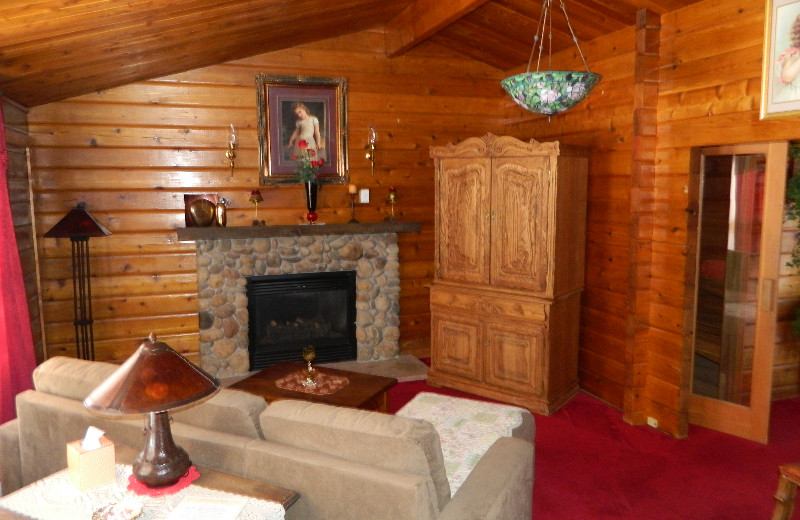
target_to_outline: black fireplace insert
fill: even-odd
[[[247,277],[247,287],[249,322],[249,346],[250,370],[259,370],[280,361],[302,361],[302,348],[308,345],[314,346],[316,351],[316,362],[327,362],[355,360],[357,356],[355,313],[355,271],[340,271]]]

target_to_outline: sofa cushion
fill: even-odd
[[[251,438],[262,438],[258,416],[268,406],[263,398],[245,392],[228,389],[223,389],[210,399],[200,404],[172,414],[174,420],[198,427],[220,432],[241,435]],[[34,370],[33,379],[36,390],[50,394],[82,401],[99,385],[119,368],[117,364],[58,356],[46,360]]]
[[[175,421],[210,430],[249,437],[255,439],[263,439],[258,416],[268,407],[266,401],[261,397],[242,391],[224,388],[210,399],[198,405],[171,414]]]
[[[430,479],[431,495],[437,497],[437,506],[440,511],[450,499],[450,490],[444,466],[442,451],[438,434],[431,424],[425,421],[366,411],[303,401],[280,400],[272,402],[261,415],[261,426],[265,439],[312,451],[330,454],[352,461],[385,469],[418,475]]]
[[[58,356],[49,359],[37,366],[33,373],[33,382],[36,390],[50,394],[82,401],[102,382],[112,374],[120,366],[112,363],[84,360],[68,357]]]

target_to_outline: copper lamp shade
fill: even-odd
[[[184,475],[191,465],[188,455],[184,450],[175,444],[172,438],[168,410],[183,408],[213,396],[220,388],[219,381],[187,360],[163,342],[156,341],[155,335],[151,333],[130,358],[84,400],[84,406],[91,411],[101,415],[119,416],[135,414],[146,414],[146,436],[145,445],[133,465],[133,476],[150,487],[159,487],[174,484]]]

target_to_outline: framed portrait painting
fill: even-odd
[[[345,184],[348,178],[346,150],[346,94],[347,86],[345,78],[328,78],[276,76],[258,74],[256,78],[258,113],[258,131],[260,154],[260,185],[297,183],[297,157],[302,155],[300,144],[315,151],[315,155],[324,162],[317,172],[317,182],[323,184]]]
[[[760,117],[764,119],[794,115],[800,115],[800,0],[766,0],[765,28]]]

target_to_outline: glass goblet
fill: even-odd
[[[304,386],[312,387],[316,386],[315,377],[315,371],[312,367],[312,362],[315,358],[316,354],[314,347],[309,345],[303,348],[302,353],[302,357],[307,363],[307,368],[305,381],[303,383]]]

